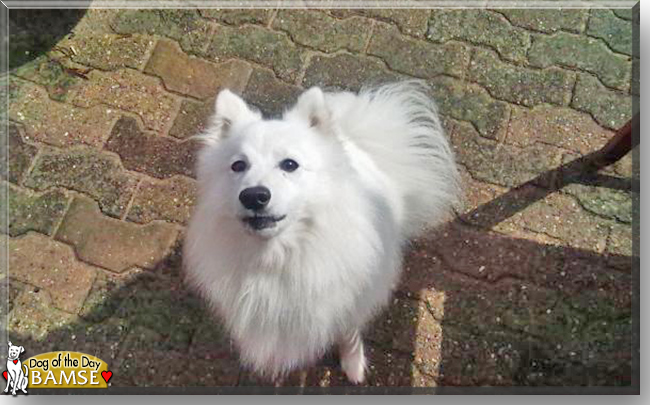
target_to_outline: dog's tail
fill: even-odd
[[[24,376],[27,377],[28,375],[28,369],[26,365],[24,364],[22,364],[22,366],[24,369]]]
[[[370,155],[378,166],[392,179],[404,197],[406,221],[403,231],[407,237],[414,236],[425,227],[437,225],[449,217],[454,206],[460,202],[460,179],[453,153],[440,122],[435,105],[431,98],[428,85],[424,81],[411,80],[362,90],[354,102],[344,96],[333,102],[334,114],[344,133],[356,144]]]

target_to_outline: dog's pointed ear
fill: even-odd
[[[212,120],[212,125],[209,131],[208,136],[220,139],[227,137],[230,129],[234,124],[239,122],[256,120],[261,119],[260,113],[251,109],[244,100],[229,90],[224,88],[218,95],[215,102],[215,114]]]
[[[12,345],[11,341],[8,341],[8,346],[11,347]]]
[[[310,127],[325,131],[329,129],[331,124],[331,113],[326,103],[324,94],[320,88],[316,87],[312,87],[300,96],[292,113],[307,121]]]
[[[23,353],[25,351],[23,346],[18,347],[20,348],[20,353]]]

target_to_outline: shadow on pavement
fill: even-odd
[[[603,254],[504,236],[484,229],[498,223],[572,181],[583,181],[578,163],[573,162],[548,172],[460,217],[425,238],[413,241],[405,254],[403,281],[391,306],[376,320],[365,334],[370,365],[368,386],[494,385],[615,386],[632,384],[632,257]],[[112,386],[166,387],[256,385],[270,385],[239,369],[237,355],[219,323],[208,314],[201,301],[182,284],[180,245],[153,270],[127,275],[107,276],[91,290],[81,317],[36,341],[12,333],[9,339],[26,347],[25,357],[52,350],[73,350],[92,354],[106,361],[114,374]],[[348,386],[333,354],[308,371],[292,373],[280,386]],[[36,289],[29,294],[37,310],[44,292]],[[15,324],[28,320],[12,319]]]

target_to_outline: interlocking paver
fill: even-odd
[[[7,212],[9,221],[7,231],[8,235],[15,236],[23,234],[29,231],[34,231],[45,234],[51,235],[55,227],[61,219],[67,207],[68,197],[62,192],[58,190],[54,190],[40,194],[35,194],[23,189],[16,187],[8,186]]]
[[[469,50],[467,46],[461,43],[453,42],[442,44],[435,44],[427,41],[414,39],[402,36],[396,27],[379,21],[374,27],[367,53],[383,59],[390,68],[396,71],[423,78],[428,78],[440,74],[445,74],[455,76],[461,76],[469,60]]]
[[[64,244],[53,240],[43,235],[31,233],[23,237],[8,240],[7,245],[9,261],[9,273],[10,277],[37,287],[46,291],[51,298],[53,306],[70,313],[75,314],[79,311],[95,277],[97,268],[77,260],[72,249]]]
[[[267,25],[270,20],[273,10],[269,9],[206,9],[198,10],[203,17],[220,22],[232,25],[239,25],[248,23],[253,24]]]
[[[423,37],[426,32],[429,16],[429,11],[420,9],[355,9],[351,10],[341,9],[332,9],[327,11],[333,15],[341,18],[345,18],[355,14],[362,15],[393,23],[397,25],[400,30],[405,34],[417,37]]]
[[[96,32],[98,33],[85,33],[85,35],[75,35],[63,41],[57,46],[61,49],[67,49],[72,61],[84,65],[103,70],[113,70],[123,68],[141,69],[144,65],[155,42],[154,37],[136,34],[132,35],[122,35]]]
[[[118,116],[117,112],[102,105],[96,105],[91,108],[82,108],[49,99],[46,90],[37,86],[26,85],[22,89],[21,93],[9,107],[9,116],[16,121],[21,123],[24,127],[26,136],[33,141],[41,142],[61,147],[78,144],[82,144],[101,148],[114,122]]]
[[[154,51],[145,68],[145,73],[156,75],[162,79],[167,89],[202,99],[213,97],[224,87],[236,92],[241,92],[245,86],[251,71],[250,65],[238,60],[227,61],[220,64],[212,64],[202,59],[187,55],[180,48],[176,42],[163,39],[158,42]]]
[[[114,109],[118,109],[138,114],[147,128],[157,131],[163,131],[172,121],[180,103],[178,99],[166,91],[158,78],[145,75],[137,71],[129,69],[119,70],[120,71],[106,72],[91,71],[88,75],[89,80],[74,89],[74,94],[69,95],[72,103],[78,106],[87,108],[99,105]]]
[[[575,80],[575,74],[556,68],[550,68],[542,70],[519,67],[503,62],[499,58],[494,52],[477,48],[473,55],[468,72],[468,79],[484,86],[495,98],[526,106],[532,106],[543,103],[549,103],[561,105],[567,105],[571,98],[571,93]]]
[[[83,77],[91,70],[83,65],[75,64],[67,58],[47,54],[39,57],[30,63],[21,66],[16,69],[14,73],[17,77],[25,79],[43,86],[47,91],[50,98],[59,101],[65,101],[68,97],[70,90],[75,87],[83,84]]]
[[[592,10],[587,31],[587,34],[604,40],[612,50],[628,55],[632,55],[632,22],[620,19],[610,10],[602,9]]]
[[[300,87],[286,83],[277,79],[271,71],[259,68],[255,68],[252,73],[248,84],[243,94],[244,97],[248,102],[257,107],[267,116],[279,116],[290,106],[294,104],[302,90]]]
[[[509,112],[509,108],[506,103],[493,100],[485,90],[479,86],[443,76],[431,80],[432,94],[440,113],[459,120],[468,121],[476,128],[481,136],[493,139],[497,139],[506,126]]]
[[[527,147],[537,142],[550,144],[583,154],[589,153],[604,145],[615,133],[599,126],[590,115],[567,108],[559,108],[546,105],[541,105],[532,109],[520,108],[512,108],[505,141],[522,147]]]
[[[621,222],[628,223],[632,223],[632,196],[630,191],[617,190],[604,187],[587,186],[579,184],[571,184],[566,187],[565,190],[576,197],[580,204],[587,210],[600,216],[615,219]]]
[[[598,123],[605,127],[613,129],[617,129],[623,126],[632,116],[632,99],[629,95],[607,89],[595,77],[585,74],[579,74],[577,80],[574,96],[571,103],[572,108],[590,113]]]
[[[126,173],[115,156],[107,154],[88,148],[77,148],[65,150],[44,150],[36,161],[32,170],[24,182],[25,186],[39,190],[45,190],[57,186],[66,188],[88,194],[98,201],[103,212],[111,216],[117,217],[125,210],[136,185],[137,181]]]
[[[387,71],[384,65],[381,61],[371,58],[342,53],[334,56],[328,57],[317,55],[311,57],[303,79],[302,84],[305,88],[313,86],[330,87],[345,90],[357,91],[364,86],[368,86],[396,80],[401,76],[396,73]]]
[[[530,35],[527,31],[517,27],[513,27],[503,16],[492,11],[475,9],[473,10],[434,10],[429,21],[429,26],[426,36],[429,40],[437,42],[446,42],[450,40],[459,40],[474,44],[486,46],[495,49],[503,58],[513,61],[523,61],[526,56],[526,51],[530,43]]]
[[[106,144],[106,149],[116,153],[120,156],[122,164],[128,169],[138,171],[159,178],[166,178],[178,174],[193,176],[195,153],[198,147],[198,143],[194,141],[179,142],[171,138],[160,137],[143,131],[139,127],[137,121],[130,117],[122,117],[116,123]]]
[[[528,56],[531,65],[544,68],[554,65],[564,67],[580,69],[595,74],[605,85],[621,89],[627,89],[629,85],[631,65],[627,57],[611,52],[603,42],[597,39],[560,32],[553,35],[538,35],[534,37]]]
[[[143,226],[125,222],[103,216],[94,201],[88,198],[79,196],[74,198],[55,236],[59,240],[72,245],[79,258],[89,263],[117,272],[123,272],[134,266],[149,269],[153,268],[166,255],[167,251],[177,238],[176,228],[160,223],[154,223]]]
[[[212,28],[209,23],[201,18],[197,10],[185,9],[176,10],[166,9],[131,9],[118,12],[111,24],[112,29],[116,32],[122,34],[130,34],[145,33],[151,35],[158,35],[177,40],[185,51],[197,54],[201,54],[211,36]]]
[[[24,142],[19,127],[11,122],[8,126],[7,141],[6,145],[0,145],[0,151],[2,151],[0,158],[2,178],[6,179],[14,183],[19,183],[30,165],[37,152],[37,148]]]
[[[237,27],[225,26],[216,26],[213,38],[205,54],[217,62],[231,58],[239,58],[258,63],[274,70],[278,77],[288,81],[294,81],[296,78],[304,59],[304,51],[290,41],[287,35],[254,25],[245,25]]]
[[[563,30],[579,33],[583,31],[589,14],[588,10],[580,9],[498,9],[497,12],[504,14],[510,23],[517,26],[535,31],[547,33],[552,33]]]
[[[37,289],[29,288],[22,291],[13,302],[13,307],[12,312],[7,315],[7,330],[10,340],[24,342],[28,339],[32,342],[28,349],[35,354],[41,353],[33,342],[47,342],[49,336],[68,328],[77,320],[76,316],[68,312],[53,307],[52,298],[48,291],[44,289]]]
[[[163,220],[185,224],[189,218],[191,210],[195,203],[196,193],[196,185],[194,180],[179,176],[162,181],[144,180],[139,186],[138,190],[127,215],[127,219],[140,223],[146,223],[156,220]]]
[[[328,53],[344,49],[353,52],[360,52],[365,46],[369,33],[367,29],[368,21],[361,17],[354,16],[341,20],[329,16],[322,11],[280,10],[274,20],[272,27],[277,30],[288,32],[292,39],[296,43]]]

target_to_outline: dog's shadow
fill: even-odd
[[[390,306],[364,334],[369,362],[367,386],[518,385],[630,385],[632,377],[632,312],[633,264],[638,267],[638,258],[606,254],[505,236],[488,229],[571,182],[588,182],[616,188],[631,189],[630,181],[594,174],[585,177],[580,159],[542,175],[461,216],[423,238],[413,241],[406,250],[403,279]],[[107,362],[114,374],[111,384],[118,387],[277,386],[329,387],[349,386],[334,354],[328,354],[317,366],[292,374],[280,382],[265,381],[240,368],[235,350],[219,322],[211,316],[200,299],[183,285],[181,271],[182,259],[180,245],[152,271],[115,275],[104,274],[90,293],[80,317],[35,339],[11,332],[8,339],[25,347],[25,358],[43,352],[58,350],[79,351],[97,356]],[[35,313],[48,311],[38,306],[47,301],[47,292],[13,284],[8,302],[27,295]],[[9,330],[30,319],[19,319],[9,313]]]

